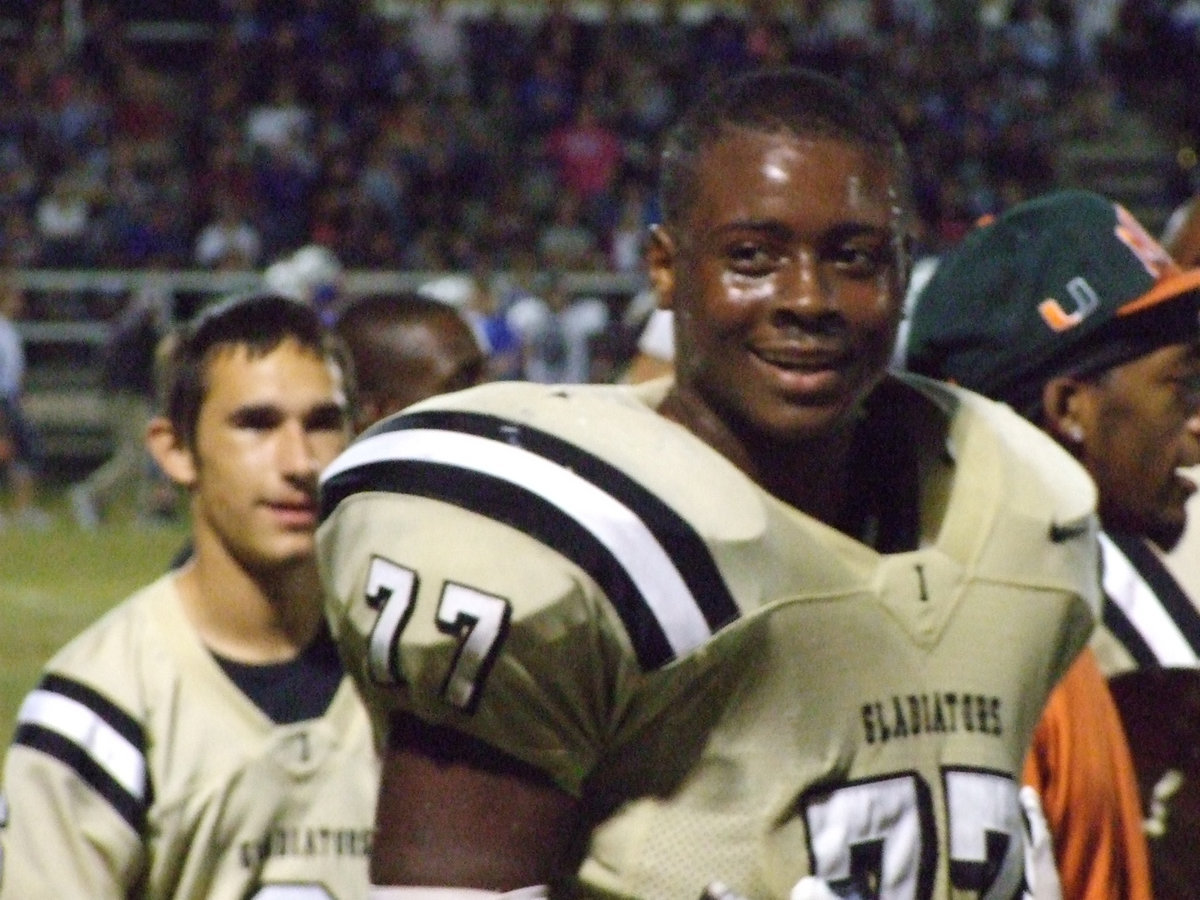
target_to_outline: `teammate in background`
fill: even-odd
[[[353,360],[357,393],[356,431],[361,431],[376,421],[424,398],[480,384],[486,375],[487,357],[469,324],[458,310],[444,303],[412,293],[366,295],[352,300],[338,316],[335,328]]]
[[[1082,657],[1055,698],[1061,716],[1047,715],[1046,727],[1059,729],[1041,740],[1030,775],[1043,783],[1043,800],[1058,856],[1065,897],[1150,897],[1142,829],[1143,804],[1138,803],[1128,753],[1142,754],[1157,739],[1129,720],[1125,692],[1113,682],[1130,741],[1124,747],[1112,700],[1089,699],[1080,679],[1101,682],[1093,660],[1110,676],[1140,667],[1195,666],[1200,648],[1200,616],[1168,574],[1156,554],[1173,546],[1184,529],[1186,501],[1196,487],[1177,470],[1200,463],[1200,270],[1183,271],[1125,209],[1091,192],[1062,191],[1024,203],[976,230],[941,260],[911,313],[906,365],[913,371],[950,380],[1010,404],[1052,436],[1087,467],[1098,488],[1105,600],[1102,627],[1093,643],[1096,655]],[[1170,888],[1154,867],[1154,896],[1162,898]],[[1155,778],[1146,787],[1144,810],[1150,816]],[[1194,843],[1194,828],[1180,836]]]
[[[150,423],[147,442],[158,464],[188,494],[195,548],[190,561],[132,596],[55,654],[21,709],[4,771],[6,821],[0,831],[3,899],[86,897],[90,900],[314,897],[348,900],[365,897],[377,780],[369,723],[352,684],[345,678],[321,610],[314,554],[318,473],[347,444],[350,414],[340,360],[312,308],[281,296],[262,294],[206,308],[172,343],[165,369],[164,414]]]
[[[675,310],[678,378],[638,386],[495,383],[424,402],[375,426],[324,473],[319,551],[333,632],[386,742],[372,868],[373,898],[485,897],[491,892],[683,899],[725,891],[760,899],[815,896],[1013,897],[1032,870],[1024,864],[1020,766],[1045,697],[1090,634],[1097,597],[1094,494],[1084,471],[1046,436],[997,403],[927,380],[886,376],[908,269],[909,167],[896,131],[883,109],[843,84],[803,70],[781,68],[728,81],[695,107],[668,137],[662,160],[663,224],[651,234],[650,275],[664,307]]]
[[[662,377],[673,372],[674,358],[674,327],[673,316],[669,310],[654,308],[646,319],[636,341],[635,353],[623,376],[623,380],[629,383],[636,384]]]

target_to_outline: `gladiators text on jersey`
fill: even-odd
[[[1002,705],[1000,697],[968,692],[942,691],[942,692],[899,695],[864,703],[860,709],[865,738],[868,744],[885,743],[891,740],[922,735],[967,732],[999,737],[1004,733],[1001,712]]]

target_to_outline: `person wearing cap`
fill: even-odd
[[[1200,193],[1189,198],[1175,209],[1169,217],[1160,236],[1161,244],[1181,266],[1190,267],[1200,266]],[[1179,542],[1166,556],[1166,563],[1190,597],[1200,597],[1200,495],[1194,495],[1189,501],[1188,526]]]
[[[1066,897],[1147,897],[1140,804],[1129,810],[1131,750],[1144,793],[1163,780],[1140,765],[1139,749],[1163,742],[1132,725],[1143,720],[1148,696],[1136,679],[1112,683],[1113,697],[1095,690],[1094,663],[1109,677],[1167,666],[1194,667],[1200,657],[1200,615],[1161,563],[1160,555],[1178,541],[1186,522],[1185,503],[1196,487],[1178,470],[1200,463],[1200,270],[1182,270],[1126,209],[1097,194],[1069,189],[1019,204],[973,231],[944,257],[914,303],[903,360],[909,371],[948,380],[1007,403],[1052,435],[1085,466],[1098,488],[1105,604],[1092,647],[1068,674],[1047,706],[1025,777],[1041,783]],[[1162,844],[1155,842],[1155,896],[1169,888],[1158,879]],[[1114,698],[1130,737],[1127,746],[1112,713]],[[1153,831],[1155,809],[1145,804]]]

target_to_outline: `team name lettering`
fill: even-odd
[[[373,843],[373,829],[321,828],[287,828],[273,829],[256,840],[241,842],[240,847],[240,857],[244,867],[257,868],[270,857],[368,857]]]
[[[999,697],[972,693],[941,692],[929,694],[894,695],[889,698],[864,703],[861,708],[861,717],[867,744],[881,744],[898,739],[916,737],[925,734],[941,734],[965,732],[1000,737],[1003,733],[1001,710],[1002,705]]]

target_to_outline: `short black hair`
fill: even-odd
[[[734,127],[765,133],[787,132],[799,136],[827,137],[859,145],[889,160],[902,176],[902,190],[909,190],[909,163],[905,146],[890,110],[880,102],[849,85],[813,70],[800,67],[780,67],[755,70],[720,83],[682,115],[665,137],[660,160],[660,202],[665,225],[681,221],[694,199],[696,165],[701,154]]]
[[[456,307],[413,291],[401,291],[368,294],[352,298],[338,316],[334,328],[353,361],[359,391],[366,395],[386,389],[389,369],[393,362],[394,349],[389,342],[387,328],[438,319],[458,320],[466,333],[472,332],[469,323]]]
[[[255,293],[224,298],[204,307],[190,320],[171,334],[163,343],[158,363],[160,407],[183,444],[192,447],[199,412],[208,388],[207,373],[212,359],[222,350],[236,346],[245,347],[252,357],[266,356],[286,340],[293,340],[301,347],[338,365],[342,372],[348,399],[352,388],[352,371],[340,342],[322,323],[316,310],[312,306],[283,295],[272,293]]]

